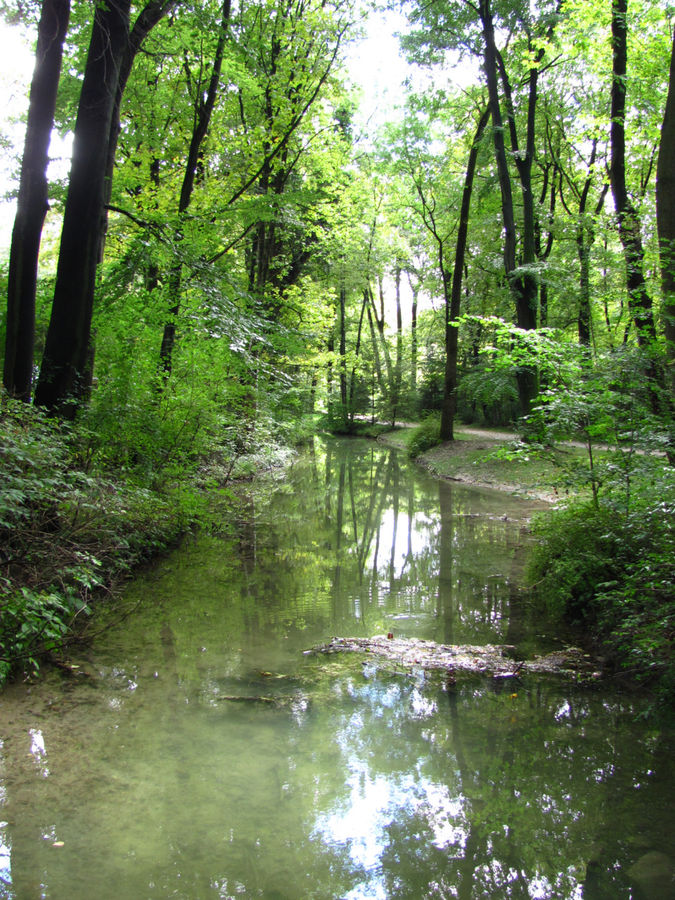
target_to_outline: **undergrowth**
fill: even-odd
[[[0,401],[0,685],[17,671],[36,671],[45,655],[54,653],[83,629],[95,598],[105,595],[140,562],[169,548],[185,530],[196,524],[222,529],[227,518],[219,501],[231,496],[227,485],[231,478],[244,478],[279,461],[288,450],[270,437],[221,428],[219,444],[201,442],[196,453],[189,446],[151,471],[140,453],[136,467],[129,465],[129,454],[118,452],[130,436],[121,433],[116,447],[112,435],[105,444],[86,415],[75,425],[45,415],[39,409],[1,396]]]
[[[419,456],[426,451],[436,446],[441,443],[441,436],[440,434],[441,422],[439,414],[431,414],[424,419],[414,431],[413,435],[408,442],[408,455],[413,459]]]
[[[582,626],[594,642],[594,648],[606,657],[608,667],[619,674],[653,690],[660,706],[675,707],[675,661],[673,657],[673,640],[675,636],[675,489],[665,478],[659,484],[646,486],[642,496],[626,508],[622,497],[606,496],[597,504],[590,500],[550,513],[535,523],[535,532],[540,540],[530,559],[530,577],[541,600],[553,611]]]

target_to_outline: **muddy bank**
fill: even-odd
[[[456,439],[434,447],[415,458],[415,462],[427,470],[435,477],[476,487],[497,490],[527,499],[549,504],[558,502],[561,498],[556,490],[549,484],[554,480],[549,464],[543,460],[509,460],[497,459],[493,455],[502,444],[514,440],[516,436],[507,432],[462,428],[458,428]],[[406,433],[402,430],[381,435],[377,440],[401,450],[407,450]]]

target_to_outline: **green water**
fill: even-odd
[[[287,472],[250,491],[230,524],[231,536],[193,539],[134,582],[125,594],[123,621],[102,614],[95,625],[108,628],[72,658],[84,674],[74,678],[54,671],[38,684],[13,686],[0,697],[0,899],[137,900],[144,898],[575,898],[672,897],[672,735],[639,720],[645,701],[613,692],[608,685],[585,686],[530,677],[502,688],[482,678],[460,682],[454,690],[417,672],[385,673],[359,658],[306,655],[303,651],[335,635],[367,635],[384,632],[462,643],[505,642],[548,650],[560,641],[550,625],[534,622],[518,590],[532,506],[504,495],[436,482],[388,449],[364,441],[320,441]]]

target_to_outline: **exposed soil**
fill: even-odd
[[[489,456],[500,444],[515,440],[517,435],[505,431],[471,428],[463,426],[455,429],[458,439],[438,445],[417,457],[416,462],[425,468],[436,477],[480,487],[490,488],[529,499],[550,503],[555,503],[561,499],[554,489],[543,483],[525,462],[519,464],[490,460]],[[381,435],[379,441],[405,450],[406,444],[400,433],[392,432]]]

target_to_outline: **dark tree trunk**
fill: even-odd
[[[535,222],[531,180],[538,69],[532,68],[529,78],[528,129],[526,152],[521,156],[518,151],[513,110],[509,109],[509,124],[512,141],[511,151],[516,158],[523,196],[523,221],[522,262],[526,268],[524,274],[517,274],[516,242],[517,238],[511,180],[504,137],[504,123],[501,112],[498,84],[498,70],[501,62],[496,45],[490,0],[480,0],[479,8],[484,40],[484,63],[492,122],[495,157],[499,176],[504,234],[504,264],[506,276],[516,309],[516,322],[520,328],[529,330],[537,327],[537,282],[533,272],[526,269],[531,268],[535,258]],[[537,391],[536,371],[527,365],[518,370],[517,377],[521,414],[527,415]],[[508,106],[511,106],[506,74],[502,70],[502,79],[507,89]]]
[[[597,139],[593,141],[586,181],[579,197],[578,210],[578,219],[576,239],[577,250],[580,266],[580,291],[578,321],[578,333],[579,343],[584,346],[590,346],[592,335],[592,319],[590,297],[590,269],[591,249],[594,239],[594,227],[593,220],[587,221],[587,209],[588,197],[592,182],[593,167],[595,163],[597,148]],[[604,184],[599,198],[595,207],[595,216],[599,215],[603,205],[608,186]]]
[[[397,265],[395,275],[396,328],[396,353],[394,367],[392,392],[391,427],[395,426],[400,404],[402,380],[402,366],[403,330],[400,289],[401,271],[400,266]]]
[[[618,219],[619,233],[625,256],[628,300],[630,310],[635,327],[639,346],[644,347],[652,343],[656,336],[651,299],[648,292],[644,276],[644,255],[641,237],[639,215],[629,197],[626,184],[625,141],[626,76],[627,68],[627,0],[612,0],[612,29],[613,75],[611,92],[610,131],[611,155],[610,178],[615,207]]]
[[[542,245],[542,229],[541,222],[536,217],[535,228],[535,249],[536,257],[540,262],[548,259],[552,250],[554,241],[554,235],[552,224],[554,218],[557,193],[557,183],[558,169],[556,163],[549,163],[545,168],[545,175],[540,198],[540,207],[544,204],[548,192],[549,198],[549,211],[548,232],[545,245]],[[544,277],[539,284],[539,324],[542,329],[548,326],[548,300],[549,294],[547,281]]]
[[[675,434],[673,434],[673,421],[675,417],[675,37],[671,56],[669,88],[662,127],[657,168],[657,184],[656,189],[657,215],[663,295],[663,314],[667,356],[668,376],[667,382],[669,399],[668,406],[671,433],[667,453],[670,464],[675,466]]]
[[[356,370],[356,363],[360,354],[363,328],[363,324],[365,313],[368,303],[368,291],[364,289],[357,333],[354,355],[354,364],[350,372],[349,391],[349,418],[350,424],[353,424],[354,418],[354,403],[357,377]]]
[[[501,194],[502,215],[504,230],[504,245],[503,254],[505,271],[508,277],[516,268],[516,229],[511,181],[504,138],[504,128],[499,97],[497,71],[497,57],[492,16],[489,0],[480,0],[480,12],[483,30],[485,72],[488,90],[490,112],[492,120],[495,155]]]
[[[8,279],[6,339],[4,366],[4,386],[8,392],[26,402],[30,401],[32,384],[35,320],[35,303],[39,249],[43,224],[48,207],[48,187],[47,180],[48,152],[62,59],[62,52],[70,14],[70,0],[43,0],[38,32],[35,67],[32,80],[16,215],[12,235]]]
[[[670,67],[670,81],[661,133],[657,171],[656,193],[658,233],[659,237],[661,270],[664,301],[663,316],[670,376],[669,381],[671,396],[675,399],[675,37],[674,39]]]
[[[346,291],[344,285],[340,288],[339,301],[340,320],[339,343],[339,357],[340,361],[339,370],[340,396],[341,407],[343,422],[346,429],[349,421],[346,352]]]
[[[409,275],[409,282],[412,294],[411,305],[411,346],[410,359],[411,363],[410,380],[410,390],[411,400],[415,403],[417,388],[418,343],[417,330],[418,300],[419,294],[419,282],[413,283]]]
[[[456,393],[457,383],[458,332],[457,321],[460,309],[463,270],[468,232],[471,199],[476,165],[482,137],[490,116],[490,107],[482,113],[478,123],[469,155],[465,176],[456,244],[454,266],[449,306],[446,302],[446,320],[445,335],[446,357],[440,437],[445,441],[453,440],[454,436],[453,428],[457,405]]]
[[[121,64],[128,44],[130,0],[110,0],[96,7],[75,128],[70,179],[65,209],[52,310],[35,398],[37,404],[68,417],[74,416],[78,403],[85,398],[88,385],[84,382],[88,359],[95,279],[102,225],[109,138]]]

